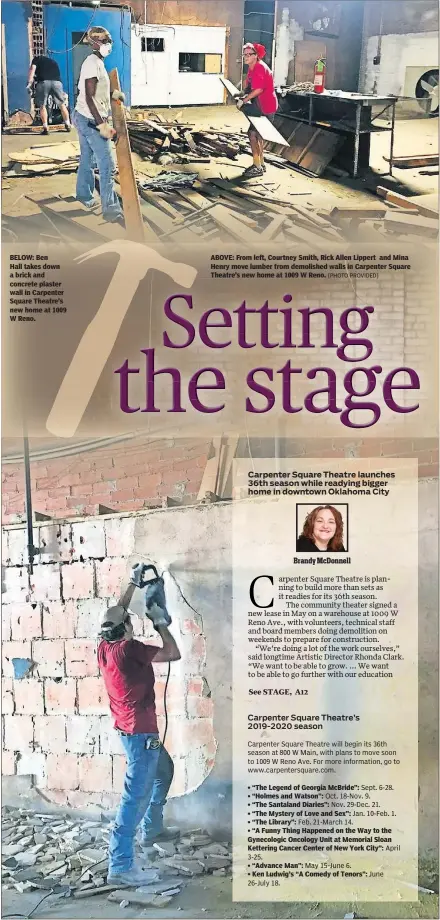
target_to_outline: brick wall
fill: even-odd
[[[4,588],[2,618],[3,656],[3,773],[7,775],[33,775],[34,783],[48,801],[67,807],[99,806],[113,809],[122,789],[125,762],[109,717],[107,695],[96,664],[97,625],[104,609],[116,602],[128,565],[136,520],[136,515],[37,527],[37,538],[43,552],[30,577],[23,564],[26,557],[26,533],[24,528],[3,529]],[[174,630],[183,658],[172,665],[167,697],[169,721],[166,743],[176,766],[171,796],[179,796],[198,787],[215,763],[216,743],[213,730],[213,703],[205,677],[206,644],[200,623],[191,609],[182,603],[178,590],[171,600],[174,617]],[[164,729],[164,693],[167,665],[155,666],[157,710],[161,737]],[[134,618],[135,634],[155,644],[155,635],[147,621]],[[32,670],[21,679],[15,678],[14,660],[32,660]],[[127,556],[120,555],[122,546]]]

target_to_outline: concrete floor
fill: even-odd
[[[323,903],[280,903],[232,902],[231,879],[208,876],[189,881],[187,885],[166,909],[144,909],[137,907],[120,908],[117,903],[112,903],[99,896],[83,900],[63,899],[53,896],[47,899],[34,916],[39,920],[43,918],[61,920],[110,920],[121,918],[128,920],[141,917],[147,920],[179,920],[264,920],[339,920],[346,914],[355,911],[358,917],[376,920],[433,920],[438,917],[438,898],[433,895],[421,895],[421,901],[392,903],[349,903],[345,902]],[[4,893],[2,903],[2,917],[6,920],[7,916],[20,914],[26,916],[36,905],[44,893],[21,894],[9,890]]]
[[[382,174],[388,185],[386,156],[389,150],[389,134],[379,133],[372,136],[371,165],[374,174],[362,179],[309,178],[294,170],[282,170],[269,165],[263,184],[273,195],[301,205],[309,204],[326,209],[345,201],[354,204],[371,200],[371,193],[377,183],[376,176]],[[8,187],[3,190],[3,211],[5,215],[22,216],[38,213],[38,208],[25,196],[48,197],[54,195],[73,195],[75,191],[75,173],[46,176],[15,178],[4,180]],[[179,122],[226,131],[241,131],[246,125],[245,118],[235,107],[209,106],[183,109],[158,109],[162,116],[179,117]],[[395,154],[410,154],[437,153],[438,119],[413,119],[396,122]],[[227,179],[235,179],[250,162],[249,155],[241,155],[235,162],[220,157],[207,164],[172,165],[169,169],[199,173],[200,178],[221,177]],[[3,136],[2,165],[7,166],[9,152],[21,150],[32,145],[70,142],[77,139],[75,130],[68,134],[61,130],[47,137],[36,135]],[[421,176],[417,170],[395,170],[394,183],[397,191],[413,195],[435,193],[438,187],[438,176]],[[134,154],[136,170],[152,176],[164,169]],[[257,180],[251,187],[256,189],[261,180]]]

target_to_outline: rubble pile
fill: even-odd
[[[145,113],[139,113],[136,119],[128,118],[127,123],[132,150],[152,161],[164,165],[200,162],[210,162],[212,157],[225,157],[234,161],[240,153],[250,152],[249,142],[246,134],[220,133],[213,128],[205,129],[195,129],[192,125],[182,124],[175,120],[165,122],[157,114],[146,117]]]
[[[146,874],[147,885],[135,890],[106,885],[108,843],[112,825],[107,818],[90,820],[63,815],[31,812],[24,809],[4,807],[2,811],[2,865],[4,890],[15,889],[21,893],[41,889],[76,898],[106,895],[110,901],[134,903],[146,906],[164,907],[179,893],[188,879],[209,874],[224,876],[230,871],[232,860],[231,846],[216,842],[200,828],[187,832],[174,841],[156,843],[147,849],[138,847],[138,854],[144,867],[150,870]]]

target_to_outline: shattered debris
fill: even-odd
[[[9,153],[9,159],[13,165],[3,174],[7,177],[42,175],[53,175],[60,172],[73,172],[77,170],[79,161],[80,149],[78,141],[52,145],[46,144],[35,145],[20,151]]]
[[[38,814],[22,809],[3,807],[2,812],[2,854],[3,888],[16,890],[21,893],[34,890],[60,891],[60,884],[68,895],[82,899],[104,894],[111,901],[126,906],[133,904],[144,906],[165,907],[179,894],[189,879],[209,874],[225,876],[230,870],[233,859],[229,844],[216,842],[203,830],[190,831],[173,841],[163,841],[145,849],[138,848],[138,854],[148,858],[150,870],[148,884],[133,891],[106,884],[107,854],[111,825],[106,821],[68,817],[55,814]]]

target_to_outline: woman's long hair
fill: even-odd
[[[314,525],[318,514],[324,510],[330,511],[334,517],[336,525],[336,530],[334,535],[328,543],[328,550],[333,551],[340,550],[343,546],[343,519],[341,514],[334,506],[328,505],[316,507],[307,517],[304,523],[302,535],[307,538],[315,542],[313,537]]]

